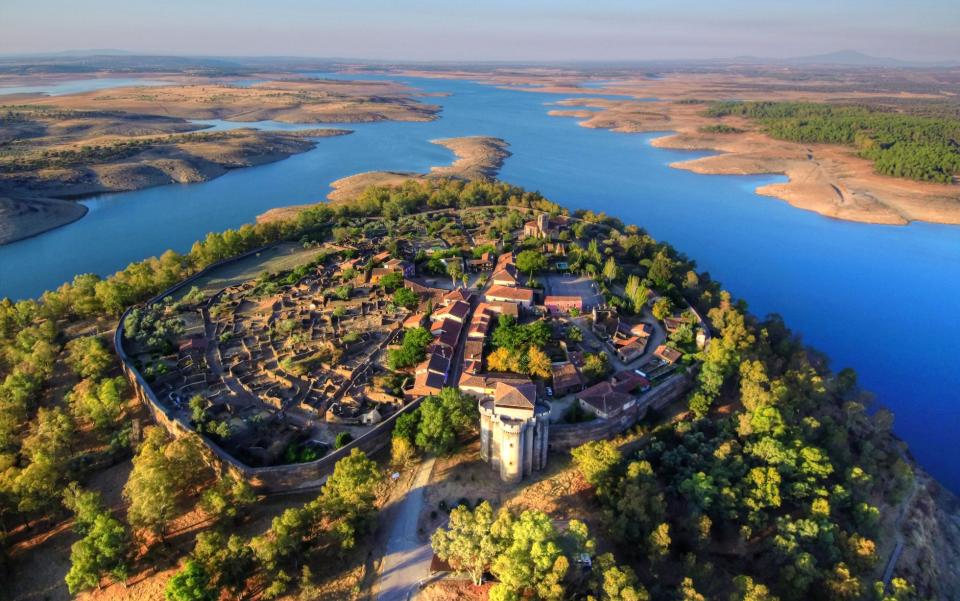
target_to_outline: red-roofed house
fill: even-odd
[[[473,297],[473,293],[462,287],[458,287],[444,295],[443,296],[441,301],[443,305],[449,305],[456,302],[464,302],[469,303]]]
[[[654,356],[670,364],[674,364],[682,358],[682,353],[678,350],[665,345],[661,345],[654,351]]]
[[[623,338],[615,337],[613,340],[617,355],[623,363],[629,363],[639,358],[644,354],[649,337],[632,336],[628,338]]]
[[[400,259],[392,259],[384,264],[384,268],[394,272],[402,273],[404,277],[410,277],[414,275],[415,271],[415,266],[413,263]]]
[[[579,296],[555,296],[551,295],[544,298],[544,306],[551,315],[555,315],[569,313],[573,308],[582,313],[583,307],[583,299]]]
[[[403,323],[403,329],[410,329],[424,326],[427,322],[427,317],[425,313],[414,313],[405,319]]]
[[[432,321],[451,319],[460,323],[464,323],[470,311],[470,304],[463,301],[455,301],[450,304],[445,305],[434,312],[431,316]]]
[[[636,403],[635,391],[649,388],[651,382],[628,369],[615,374],[607,381],[601,382],[584,390],[576,396],[582,407],[602,418],[611,419],[632,408]]]
[[[526,308],[530,308],[533,303],[533,290],[528,288],[517,288],[498,285],[494,285],[489,288],[485,294],[485,299],[489,301],[504,301],[515,302]]]
[[[494,285],[503,286],[519,286],[519,280],[516,268],[513,264],[508,264],[501,267],[498,267],[491,276],[491,281]]]
[[[416,374],[414,382],[412,386],[404,391],[405,398],[416,398],[422,396],[435,395],[440,393],[445,383],[445,376],[429,371],[424,371]]]
[[[563,396],[572,392],[576,392],[583,389],[584,381],[582,376],[576,366],[571,361],[558,364],[554,364],[551,369],[552,373],[552,381],[554,394],[557,396]]]

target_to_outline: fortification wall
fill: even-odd
[[[337,461],[346,456],[355,448],[369,454],[376,452],[390,443],[394,423],[399,416],[418,407],[423,397],[415,399],[350,443],[315,461],[306,463],[263,467],[252,467],[241,462],[220,446],[205,437],[200,437],[210,450],[217,463],[215,467],[245,480],[260,492],[273,493],[318,489],[332,472]],[[133,364],[123,347],[124,320],[134,307],[130,307],[121,317],[114,336],[114,346],[121,360],[123,371],[137,397],[148,409],[156,422],[175,438],[196,433],[190,424],[177,417],[169,408],[158,400],[149,384]],[[147,304],[154,303],[192,283],[213,270],[269,248],[262,247],[210,266],[154,297]]]
[[[653,389],[641,396],[636,404],[630,409],[613,419],[598,418],[588,422],[573,424],[551,424],[549,435],[549,446],[551,450],[568,450],[590,441],[612,438],[634,425],[638,420],[643,418],[650,409],[659,410],[683,396],[690,387],[691,379],[685,372],[675,374]]]

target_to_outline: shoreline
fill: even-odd
[[[649,145],[662,149],[713,152],[711,156],[671,162],[668,166],[704,175],[760,175],[777,174],[787,177],[788,182],[760,185],[753,190],[757,195],[780,200],[798,209],[814,212],[828,218],[874,225],[907,225],[914,222],[960,225],[960,186],[929,183],[875,174],[871,162],[856,156],[850,148],[823,144],[802,144],[774,139],[759,131],[754,124],[742,119],[727,119],[744,130],[735,134],[704,133],[698,129],[714,121],[695,113],[688,105],[679,105],[671,101],[645,102],[642,108],[637,101],[616,101],[584,98],[561,100],[555,104],[565,108],[549,110],[549,116],[575,118],[580,126],[623,133],[645,133],[668,132],[651,140]]]
[[[68,215],[51,216],[46,220],[36,224],[27,224],[19,233],[5,234],[4,230],[0,227],[0,246],[29,239],[68,225],[80,220],[89,213],[89,207],[79,202],[53,198],[19,199],[8,197],[0,197],[0,214],[5,222],[10,223],[10,217],[6,215],[9,205],[29,201],[40,204],[54,203],[61,208],[73,213]]]
[[[510,144],[499,138],[484,136],[464,136],[462,137],[435,139],[430,142],[448,148],[454,155],[454,160],[448,165],[439,165],[431,166],[429,172],[371,171],[358,173],[338,179],[330,184],[331,190],[324,201],[279,207],[271,209],[257,216],[256,222],[266,222],[284,219],[301,210],[326,203],[334,204],[350,202],[370,186],[396,185],[409,180],[423,180],[447,178],[460,179],[469,181],[495,179],[505,159],[512,154],[506,149]]]
[[[50,182],[46,190],[35,190],[43,196],[15,196],[16,192],[8,196],[0,196],[0,216],[4,217],[4,227],[0,227],[0,247],[49,232],[79,220],[88,214],[89,208],[80,202],[102,195],[138,191],[177,183],[186,184],[209,182],[237,169],[256,167],[281,161],[295,155],[315,149],[320,138],[332,137],[351,134],[352,130],[334,129],[314,129],[294,132],[265,132],[250,129],[251,134],[261,139],[263,153],[255,147],[239,147],[236,156],[211,157],[199,154],[188,158],[181,156],[178,150],[158,151],[159,155],[131,163],[101,164],[90,170],[97,181],[76,185],[74,190],[68,192],[69,184]],[[52,214],[54,207],[61,214]]]
[[[710,101],[733,100],[806,101],[819,103],[921,98],[944,99],[944,94],[903,91],[864,91],[857,89],[830,89],[816,81],[784,86],[782,80],[761,75],[738,73],[670,73],[661,77],[631,75],[599,81],[581,73],[558,69],[532,68],[521,72],[497,70],[482,72],[456,70],[426,71],[406,68],[386,71],[432,78],[466,79],[508,90],[578,95],[549,103],[548,116],[576,118],[581,126],[624,133],[673,131],[651,142],[658,148],[711,151],[714,156],[672,162],[669,166],[705,175],[748,175],[783,174],[788,182],[758,186],[754,191],[759,196],[775,198],[797,208],[839,220],[878,225],[905,225],[918,222],[960,226],[960,185],[931,183],[877,174],[871,161],[860,158],[851,148],[821,144],[804,144],[774,139],[761,132],[758,124],[738,117],[712,118],[700,114]],[[739,131],[728,133],[704,132],[699,128],[720,123],[732,125]]]

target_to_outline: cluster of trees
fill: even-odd
[[[533,276],[547,267],[547,262],[546,258],[541,252],[532,249],[528,249],[519,252],[516,256],[515,260],[517,268],[521,273],[526,273],[530,281],[533,281]]]
[[[288,509],[273,519],[270,528],[262,534],[248,539],[236,534],[229,534],[221,525],[198,535],[194,549],[179,571],[167,582],[166,598],[176,601],[217,600],[225,593],[237,598],[248,590],[258,590],[261,598],[274,599],[289,590],[296,574],[303,572],[309,563],[319,560],[339,560],[356,545],[357,537],[370,531],[375,524],[377,490],[382,482],[382,474],[375,463],[355,448],[351,454],[337,462],[333,473],[324,485],[318,497],[302,506]]]
[[[146,349],[163,354],[173,351],[172,340],[183,334],[184,330],[182,320],[175,315],[175,309],[171,303],[159,303],[140,308],[135,308],[124,318],[124,335],[127,340],[135,341],[143,345]]]
[[[585,524],[576,520],[570,521],[565,530],[558,530],[549,516],[541,511],[527,510],[517,515],[505,509],[495,512],[489,503],[484,501],[471,510],[462,504],[451,512],[448,528],[437,529],[431,540],[434,552],[458,571],[469,575],[475,584],[482,583],[485,573],[490,572],[498,581],[489,592],[490,601],[517,601],[530,598],[551,601],[573,598],[582,598],[606,601],[647,601],[650,596],[630,567],[617,565],[611,553],[597,555],[596,546]],[[592,562],[592,570],[582,568]]]
[[[149,541],[151,536],[162,540],[171,521],[186,509],[189,503],[199,492],[203,485],[211,481],[213,476],[206,448],[197,436],[187,436],[171,440],[163,429],[156,425],[144,429],[144,439],[132,461],[133,466],[123,491],[124,498],[128,501],[127,522]]]
[[[412,290],[408,288],[402,287],[395,290],[392,298],[395,305],[401,307],[411,310],[416,310],[420,302],[418,295]]]
[[[388,366],[392,369],[401,369],[413,366],[423,361],[426,355],[426,348],[433,340],[431,333],[423,327],[416,327],[405,331],[400,348],[388,350],[387,359]]]
[[[145,431],[145,440],[133,462],[133,469],[124,490],[124,496],[130,504],[127,513],[128,527],[107,509],[98,493],[82,489],[76,482],[55,491],[47,491],[52,501],[60,500],[74,515],[74,530],[81,538],[71,547],[71,566],[65,578],[70,592],[75,593],[100,586],[105,577],[124,582],[131,570],[134,560],[134,540],[139,537],[141,543],[150,544],[156,536],[161,538],[171,520],[185,510],[188,502],[202,483],[209,480],[212,475],[203,458],[203,447],[197,438],[186,438],[170,441],[161,429],[152,426]],[[252,493],[240,494],[245,485],[233,486],[237,494],[223,499],[217,504],[212,501],[233,480],[224,478],[218,486],[205,493],[205,499],[210,498],[211,506],[220,505],[220,514],[211,509],[211,516],[226,515],[249,503]],[[60,422],[64,428],[70,424]]]
[[[526,374],[541,378],[549,378],[551,374],[551,360],[542,348],[552,339],[552,329],[546,321],[540,320],[521,325],[511,315],[501,314],[498,318],[498,323],[491,336],[491,344],[494,349],[487,357],[487,363],[490,371],[503,371]]]
[[[560,212],[559,206],[543,198],[539,193],[526,191],[521,188],[500,182],[448,180],[435,181],[427,180],[409,180],[397,187],[370,187],[358,197],[336,208],[352,215],[381,215],[389,219],[427,210],[450,208],[464,208],[488,205],[504,205]]]
[[[759,322],[723,292],[708,315],[717,333],[706,349],[696,387],[689,398],[691,418],[657,430],[640,452],[626,458],[609,442],[590,443],[573,451],[575,463],[594,488],[610,535],[639,562],[651,565],[641,579],[655,597],[678,588],[711,598],[822,599],[858,599],[878,591],[878,598],[890,598],[870,580],[877,565],[878,505],[898,503],[912,485],[912,474],[892,433],[892,416],[884,410],[869,415],[851,372],[831,373],[822,359],[808,349],[775,316]],[[893,596],[904,600],[912,595],[910,586],[900,581]]]
[[[476,429],[479,418],[477,400],[471,396],[463,393],[458,388],[443,388],[439,395],[432,395],[425,398],[417,409],[408,412],[398,417],[393,430],[392,453],[395,462],[404,463],[413,457],[416,449],[436,455],[448,454],[455,449],[460,438]]]
[[[75,594],[83,590],[99,587],[104,574],[123,582],[128,576],[132,559],[132,540],[128,528],[106,508],[99,493],[82,489],[75,481],[69,485],[63,495],[63,504],[74,513],[73,530],[81,538],[71,546],[71,566],[65,578],[70,593]]]
[[[874,167],[878,173],[924,181],[950,183],[960,170],[960,119],[922,116],[873,109],[860,106],[834,105],[800,102],[719,102],[706,111],[711,116],[739,115],[761,121],[769,134],[777,138],[805,143],[828,143],[854,146],[863,157],[874,161]]]
[[[700,132],[705,133],[728,134],[743,133],[743,129],[720,123],[721,124],[714,124],[702,126],[699,129]]]

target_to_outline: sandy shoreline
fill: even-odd
[[[852,149],[832,145],[795,143],[773,139],[761,132],[756,125],[742,119],[726,118],[722,121],[744,131],[730,134],[706,133],[699,128],[721,121],[702,116],[703,106],[664,101],[640,102],[635,100],[574,99],[557,103],[567,108],[550,110],[552,116],[576,118],[581,126],[606,129],[623,133],[670,131],[674,133],[653,140],[652,145],[660,148],[715,151],[718,155],[672,163],[672,167],[707,175],[741,175],[784,174],[789,182],[760,186],[755,190],[758,194],[783,200],[797,208],[813,211],[827,217],[864,223],[903,225],[916,221],[960,225],[960,186],[921,182],[876,174],[870,161],[858,157]],[[598,110],[588,111],[579,107],[588,106]]]
[[[462,137],[434,140],[430,142],[446,147],[454,153],[456,159],[448,166],[431,166],[429,173],[378,171],[373,171],[355,174],[335,181],[331,184],[332,191],[327,196],[329,202],[334,203],[350,202],[370,186],[387,186],[398,185],[410,179],[454,178],[469,180],[486,180],[495,178],[503,162],[510,154],[507,143],[499,138],[479,136]],[[258,216],[257,221],[264,222],[280,220],[292,217],[301,210],[317,205],[318,203],[305,204],[274,208]]]
[[[616,99],[585,96],[555,101],[548,115],[577,119],[581,126],[625,133],[650,132],[674,132],[653,141],[654,147],[719,152],[716,156],[672,163],[672,167],[704,174],[734,174],[741,175],[784,174],[789,182],[758,187],[755,192],[828,217],[865,223],[902,225],[917,221],[960,225],[960,186],[921,182],[875,174],[871,163],[856,156],[852,149],[839,146],[801,144],[772,139],[761,132],[756,124],[734,117],[719,119],[702,116],[708,102],[719,100],[750,100],[832,102],[893,101],[950,101],[954,95],[936,88],[928,91],[890,90],[861,81],[812,77],[794,80],[742,70],[707,72],[676,72],[653,78],[642,74],[623,74],[601,78],[599,87],[583,87],[583,83],[598,83],[596,78],[577,70],[543,68],[493,69],[484,72],[457,70],[397,70],[401,73],[426,77],[468,79],[513,90],[623,96]],[[719,123],[730,124],[743,132],[721,134],[700,131],[701,127]]]

